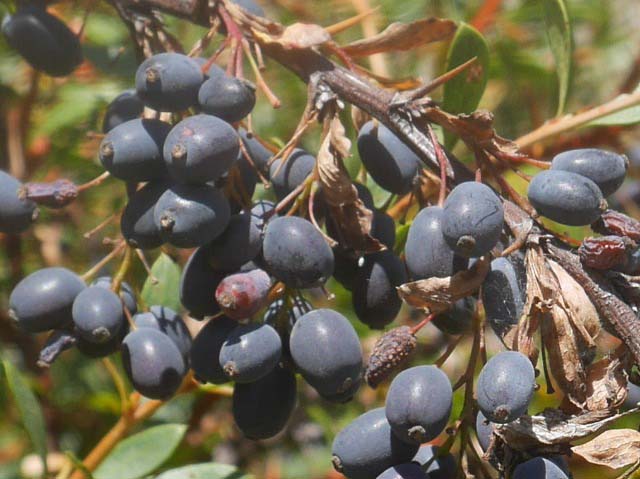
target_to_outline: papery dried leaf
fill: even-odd
[[[477,261],[471,269],[459,272],[450,277],[442,278],[434,277],[417,281],[406,283],[398,287],[399,296],[410,306],[427,310],[432,313],[440,313],[447,310],[458,300],[470,295],[478,290],[485,278],[489,270],[490,262],[486,256]]]
[[[521,317],[515,330],[507,333],[504,338],[505,344],[512,344],[512,349],[518,351],[527,356],[531,360],[533,364],[537,363],[539,351],[535,342],[535,334],[539,328],[541,322],[548,313],[550,307],[545,300],[545,295],[540,284],[538,279],[545,269],[545,262],[544,257],[538,245],[532,243],[527,250],[525,258],[525,262],[527,278],[527,289],[526,300]]]
[[[350,110],[351,114],[351,118],[354,128],[359,132],[364,124],[371,120],[371,116],[363,110],[352,104]]]
[[[353,185],[341,159],[349,154],[351,143],[345,134],[345,129],[336,115],[330,122],[329,129],[321,146],[317,158],[317,167],[319,179],[322,186],[324,200],[329,208],[334,223],[338,231],[343,247],[352,249],[358,252],[370,253],[387,249],[384,245],[370,235],[372,224],[373,214],[358,197],[357,189]]]
[[[557,409],[546,409],[541,415],[531,416],[524,416],[508,424],[494,426],[494,432],[506,442],[511,448],[522,451],[544,448],[543,446],[564,445],[597,433],[622,417],[637,412],[638,408],[620,414],[607,410],[588,412],[578,416],[570,416]]]
[[[499,136],[494,129],[493,122],[494,117],[492,113],[486,110],[478,110],[468,114],[453,115],[444,111],[438,107],[433,106],[424,109],[424,114],[425,118],[430,121],[440,125],[448,131],[455,133],[467,144],[487,151],[498,158],[503,158],[526,157],[519,149],[516,143]]]
[[[632,429],[614,429],[603,432],[601,435],[586,443],[572,448],[572,452],[576,454],[592,464],[603,465],[613,469],[617,469],[636,464],[640,458],[640,432]]]
[[[456,23],[450,20],[434,18],[434,17],[415,21],[410,23],[402,23],[398,22],[390,24],[384,31],[372,37],[354,42],[342,47],[347,54],[353,56],[368,56],[376,53],[411,49],[421,45],[450,38],[456,30]]]
[[[281,35],[277,40],[285,49],[305,49],[319,46],[331,41],[331,35],[322,27],[315,24],[295,23],[286,27]]]
[[[627,393],[627,378],[620,358],[604,358],[589,366],[587,370],[587,399],[586,408],[591,411],[613,409],[621,405],[625,400]]]

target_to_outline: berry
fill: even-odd
[[[551,164],[551,169],[572,172],[586,177],[592,180],[598,186],[605,197],[611,195],[621,186],[624,181],[629,162],[625,156],[605,150],[591,148],[589,149],[579,149],[567,151],[559,154],[554,157]]]
[[[159,53],[147,59],[138,67],[135,78],[135,82],[137,94],[147,106],[159,111],[178,112],[183,111],[197,104],[198,91],[204,79],[202,72],[198,63],[191,58],[179,53]]]
[[[228,276],[221,281],[215,291],[215,297],[219,305],[226,315],[234,319],[240,320],[249,318],[259,311],[263,307],[268,296],[271,285],[271,279],[266,272],[260,269],[255,269],[250,271],[238,273]]]
[[[478,405],[484,416],[492,422],[502,424],[513,421],[526,413],[534,391],[535,383],[535,371],[529,359],[521,353],[513,351],[507,351],[498,354],[490,359],[485,365],[478,376],[477,385],[477,397]]]
[[[168,187],[167,183],[147,183],[145,186],[131,195],[121,217],[121,231],[123,236],[129,244],[136,248],[145,249],[152,249],[160,246],[164,242],[160,235],[160,231],[155,222],[153,213],[156,204],[160,197],[164,194]]]
[[[136,314],[137,310],[137,304],[135,292],[131,286],[126,282],[122,282],[120,286],[120,297],[128,311],[132,315]],[[102,276],[93,281],[89,286],[97,286],[109,289],[111,288],[112,278],[108,276]]]
[[[282,343],[280,337],[274,328],[266,324],[253,324],[239,325],[230,332],[220,351],[219,358],[220,365],[227,376],[237,383],[248,383],[256,381],[270,373],[277,365],[280,359],[282,351]]]
[[[21,199],[19,194],[22,184],[14,177],[0,170],[0,232],[17,234],[25,231],[38,216],[38,210],[35,203],[29,200]]]
[[[418,449],[417,445],[405,443],[396,437],[393,433],[385,415],[384,408],[378,408],[369,411],[359,416],[343,429],[336,437],[332,446],[332,462],[336,470],[350,479],[373,479],[390,467],[410,461],[414,456]]]
[[[395,466],[393,466],[381,473],[376,479],[430,479],[418,464],[414,463],[406,463]]]
[[[209,255],[209,250],[207,246],[196,249],[187,262],[182,272],[180,283],[180,301],[183,306],[194,319],[202,319],[208,316],[213,316],[219,312],[220,308],[215,298],[215,290],[219,284],[226,275],[224,272],[214,270],[210,265],[208,261]]]
[[[413,182],[419,171],[421,162],[418,156],[391,131],[383,125],[369,121],[360,130],[357,141],[358,150],[363,164],[375,182],[387,191],[398,194],[404,194],[411,190]]]
[[[597,220],[604,209],[606,204],[603,200],[601,191],[593,181],[584,176],[575,173],[553,169],[544,171],[536,175],[530,183],[528,190],[528,198],[538,213],[552,220],[565,225],[576,226],[582,226],[590,224]]]
[[[290,333],[297,320],[305,314],[313,310],[313,305],[301,297],[294,298],[290,308],[288,310],[284,299],[279,299],[270,304],[265,313],[263,318],[264,322],[275,327],[279,326],[279,321],[282,320],[286,326],[287,333]],[[288,347],[288,344],[282,345]]]
[[[250,135],[245,129],[241,128],[238,131],[239,135],[248,154],[256,168],[264,175],[268,176],[270,168],[269,167],[268,162],[273,155],[268,149],[264,147],[254,135]],[[241,150],[238,155],[238,159],[244,158],[244,154]]]
[[[122,345],[122,359],[125,371],[134,388],[146,398],[164,400],[170,398],[179,388],[187,371],[186,363],[176,344],[165,334],[153,328],[143,327],[131,332],[124,338]]]
[[[256,101],[255,86],[246,80],[228,76],[225,74],[220,75],[212,75],[202,83],[198,93],[198,102],[202,111],[210,115],[213,115],[231,123],[237,122],[243,119],[253,110]]]
[[[119,296],[109,289],[98,286],[91,286],[81,291],[74,300],[72,311],[73,322],[76,330],[81,337],[87,341],[95,343],[105,343],[116,337],[126,321],[123,310],[123,305]]]
[[[338,247],[333,250],[334,254],[334,270],[333,277],[338,282],[347,290],[352,291],[355,283],[355,279],[359,270],[364,264],[364,257],[355,258],[351,252],[344,251]]]
[[[129,332],[128,322],[127,324],[126,322],[117,335],[104,343],[98,343],[90,342],[80,337],[77,338],[76,347],[80,353],[87,357],[95,359],[107,357],[119,351],[123,340]]]
[[[419,449],[412,461],[423,467],[431,461],[430,465],[426,470],[429,479],[450,479],[455,477],[457,469],[457,465],[454,456],[450,453],[437,457],[432,461],[433,456],[438,454],[438,446],[426,445],[419,448]]]
[[[487,253],[495,246],[499,239],[503,228],[504,214],[501,200],[490,187],[478,182],[465,182],[455,187],[445,201],[441,219],[443,237],[451,249],[461,256],[468,257],[478,257]]]
[[[640,402],[640,386],[637,385],[630,381],[627,384],[627,395],[621,409],[626,410],[632,409],[637,407]]]
[[[262,249],[262,229],[263,219],[250,213],[245,212],[231,216],[229,223],[225,231],[207,247],[210,252],[209,261],[212,266],[218,270],[231,271],[236,271],[244,264],[256,258]]]
[[[406,442],[418,444],[432,440],[443,431],[449,419],[452,406],[452,388],[448,378],[441,370],[434,366],[417,366],[403,371],[394,378],[388,391],[385,406],[385,411],[387,419],[397,437]]]
[[[55,77],[67,76],[82,63],[83,59],[81,46],[78,38],[62,21],[50,14],[41,6],[34,4],[20,5],[15,15],[8,15],[3,19],[1,29],[9,45],[14,49],[35,69]]]
[[[483,451],[486,452],[488,449],[491,443],[494,428],[493,424],[485,417],[482,411],[478,411],[475,425],[477,438],[480,445]]]
[[[278,200],[282,200],[297,187],[303,183],[312,172],[315,166],[316,160],[314,156],[302,149],[296,147],[292,152],[287,159],[284,165],[280,167],[283,158],[279,158],[272,163],[270,167],[270,176],[274,192]]]
[[[344,402],[354,394],[361,381],[363,363],[361,346],[358,336],[350,322],[338,312],[328,309],[318,309],[306,313],[297,320],[291,332],[289,344],[291,354],[296,366],[308,383],[318,391],[320,395],[327,399]]]
[[[170,308],[157,305],[150,307],[148,312],[136,314],[132,319],[137,328],[149,327],[157,330],[168,336],[174,343],[185,359],[189,358],[192,342],[191,335],[181,316]]]
[[[389,250],[393,250],[395,243],[396,236],[395,223],[392,217],[380,210],[374,210],[373,214],[371,232],[370,231],[371,236],[379,241],[386,246]]]
[[[239,155],[239,139],[235,130],[225,121],[210,115],[200,114],[186,118],[172,128],[164,144],[164,160],[172,178],[179,182],[186,183],[203,183],[216,180],[233,165]]]
[[[276,206],[273,202],[266,200],[258,200],[253,206],[250,211],[250,214],[255,218],[254,220],[259,229],[263,230],[266,225],[272,217],[278,216],[274,211]]]
[[[132,119],[121,124],[109,131],[101,143],[99,150],[100,160],[104,168],[114,176],[123,180],[135,182],[159,180],[167,177],[167,169],[162,157],[162,148],[168,134],[171,129],[171,125],[163,121],[152,119]]]
[[[361,183],[353,183],[353,184],[357,190],[359,198],[368,209],[373,210],[376,208],[374,202],[373,197],[370,191],[366,186]]]
[[[247,438],[255,440],[266,439],[274,436],[283,430],[293,411],[296,400],[296,381],[295,376],[291,371],[277,366],[267,375],[255,382],[235,385],[232,403],[233,416],[238,427]]]
[[[491,262],[491,268],[483,283],[482,290],[482,297],[487,321],[498,336],[502,337],[513,327],[517,324],[522,314],[526,298],[526,274],[523,263],[513,256],[509,259],[503,258],[497,258]]]
[[[77,296],[86,286],[83,280],[77,275],[68,269],[59,267],[52,267],[38,270],[24,278],[17,284],[11,293],[9,300],[9,314],[19,327],[25,331],[32,333],[42,332],[53,329],[61,329],[70,324],[72,320],[72,306]]]
[[[443,208],[436,206],[431,206],[423,209],[417,214],[410,226],[405,247],[405,260],[409,275],[414,280],[426,279],[433,277],[446,278],[461,270],[466,269],[468,260],[455,254],[444,239],[442,232],[442,224]]]
[[[470,297],[466,297],[455,302],[449,310],[436,316],[432,321],[435,327],[448,334],[455,335],[465,334],[470,330],[472,325],[476,302],[475,298]]]
[[[154,209],[154,222],[164,240],[179,248],[189,248],[201,246],[213,240],[223,233],[229,222],[230,218],[229,203],[222,193],[214,187],[207,185],[174,185],[163,193],[158,200]]]
[[[515,469],[511,478],[516,479],[568,479],[568,475],[550,459],[541,457],[536,457],[518,465]]]
[[[221,316],[210,320],[199,332],[193,340],[190,356],[190,362],[196,379],[201,382],[205,383],[222,384],[228,382],[229,380],[219,363],[219,353],[226,339],[230,333],[239,323],[225,316]]]
[[[107,133],[114,128],[127,121],[139,118],[142,114],[144,110],[144,105],[133,88],[125,91],[112,100],[107,107],[103,121],[102,128],[103,132]]]
[[[406,273],[403,262],[391,251],[387,250],[365,257],[364,265],[358,271],[354,279],[353,287],[352,302],[356,314],[361,321],[374,329],[381,329],[393,321],[401,308],[402,302],[397,293],[396,288],[407,281]]]
[[[272,219],[267,225],[263,242],[263,257],[269,272],[292,288],[310,288],[324,284],[333,273],[334,263],[333,252],[322,235],[313,224],[306,220],[298,217],[289,216]]]

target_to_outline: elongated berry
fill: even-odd
[[[218,303],[227,316],[239,320],[249,318],[260,310],[265,304],[271,285],[271,279],[267,273],[260,269],[257,269],[246,272],[238,273],[228,276],[221,281],[215,291],[215,297]]]
[[[554,157],[551,164],[551,169],[571,172],[579,174],[592,180],[600,189],[605,197],[611,195],[621,186],[624,181],[629,161],[625,156],[612,152],[604,150],[592,148],[565,151],[559,154]]]
[[[121,300],[114,292],[109,289],[98,286],[91,286],[81,291],[74,300],[72,311],[73,322],[76,330],[83,339],[95,343],[105,343],[116,337],[126,321]]]
[[[26,199],[21,198],[20,193],[22,185],[17,179],[5,172],[0,170],[0,232],[16,234],[26,230],[38,216],[38,210],[34,202]]]
[[[253,382],[267,375],[278,365],[282,352],[282,343],[280,337],[274,328],[267,324],[252,323],[245,325],[239,325],[231,331],[221,349],[219,357],[220,365],[227,376],[237,383],[248,383]]]
[[[185,359],[189,358],[192,342],[191,335],[181,316],[170,308],[158,305],[154,305],[150,307],[148,312],[138,313],[132,319],[137,328],[147,327],[155,329],[167,335],[175,344]]]
[[[221,316],[210,320],[198,333],[194,339],[191,349],[190,358],[190,363],[196,379],[201,382],[205,383],[222,384],[228,382],[229,380],[219,363],[219,355],[222,347],[229,334],[239,323],[225,316]]]

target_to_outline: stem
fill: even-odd
[[[119,293],[121,285],[131,265],[132,261],[132,247],[126,245],[124,257],[119,269],[117,273],[114,277],[112,283],[111,288],[115,293]]]
[[[117,256],[126,246],[124,241],[117,245],[114,249],[101,260],[97,263],[80,277],[86,282],[92,279],[95,275],[99,273],[101,269]]]
[[[120,398],[121,404],[121,414],[124,414],[129,408],[129,400],[126,389],[125,383],[123,379],[118,370],[113,362],[108,356],[102,359],[103,364],[107,370],[111,377],[118,392]]]
[[[110,172],[106,171],[94,179],[88,182],[78,186],[78,192],[82,192],[86,190],[99,185],[103,183],[106,179],[110,177]]]
[[[608,102],[578,114],[565,116],[557,120],[546,123],[537,129],[515,140],[515,142],[521,150],[541,141],[578,128],[592,121],[636,105],[640,104],[640,90],[630,94],[624,94],[617,97]]]

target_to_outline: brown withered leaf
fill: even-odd
[[[398,287],[399,296],[410,306],[427,310],[432,313],[440,313],[448,310],[454,302],[468,296],[477,291],[481,285],[489,270],[490,263],[488,257],[481,257],[471,269],[458,272],[451,277],[441,278],[434,277],[417,281],[406,283]]]
[[[516,327],[504,335],[505,344],[512,344],[511,348],[525,355],[535,364],[537,360],[539,352],[535,342],[535,334],[538,330],[541,322],[549,312],[550,306],[545,299],[545,294],[538,278],[545,273],[545,261],[540,247],[532,241],[530,246],[527,250],[525,258],[527,281],[527,289],[526,300],[521,317]]]
[[[262,43],[269,45],[277,44],[287,50],[306,49],[320,46],[332,41],[331,36],[324,28],[315,24],[295,23],[284,28],[278,25],[280,28],[273,28],[270,34],[265,33],[257,30],[252,31],[254,35]]]
[[[597,312],[579,284],[568,275],[561,266],[551,260],[547,259],[548,273],[543,276],[547,288],[551,288],[555,290],[549,298],[551,302],[550,316],[541,324],[542,332],[542,338],[547,349],[550,368],[552,374],[567,397],[573,404],[581,408],[585,406],[587,398],[586,383],[586,366],[590,360],[590,356],[595,348],[594,338],[599,332],[599,322]],[[587,330],[587,323],[591,331]]]
[[[594,411],[575,416],[568,415],[557,409],[546,409],[542,414],[534,416],[524,416],[508,424],[494,426],[495,433],[505,441],[511,448],[522,451],[526,451],[534,449],[542,449],[546,446],[564,445],[587,437],[597,433],[621,418],[639,411],[638,408],[619,414],[609,410]]]
[[[621,405],[625,400],[627,393],[627,378],[620,358],[604,358],[592,364],[587,369],[587,397],[586,408],[591,411],[613,409]]]
[[[339,240],[344,248],[351,248],[358,252],[369,253],[379,251],[386,248],[383,244],[370,235],[372,224],[373,214],[358,197],[357,189],[353,185],[341,159],[349,155],[351,143],[346,136],[344,127],[340,121],[339,117],[335,116],[330,120],[329,128],[321,146],[317,158],[317,167],[319,179],[322,186],[324,199],[331,212],[332,218],[340,236]]]
[[[603,432],[601,435],[586,443],[572,448],[572,452],[583,458],[590,463],[600,465],[606,466],[613,469],[617,469],[629,466],[637,463],[640,458],[640,432],[632,429],[614,429]]]
[[[457,27],[454,21],[432,17],[408,23],[395,22],[391,24],[382,32],[372,37],[356,41],[342,47],[347,54],[353,56],[366,56],[382,52],[408,50],[424,44],[449,39],[455,32]]]

